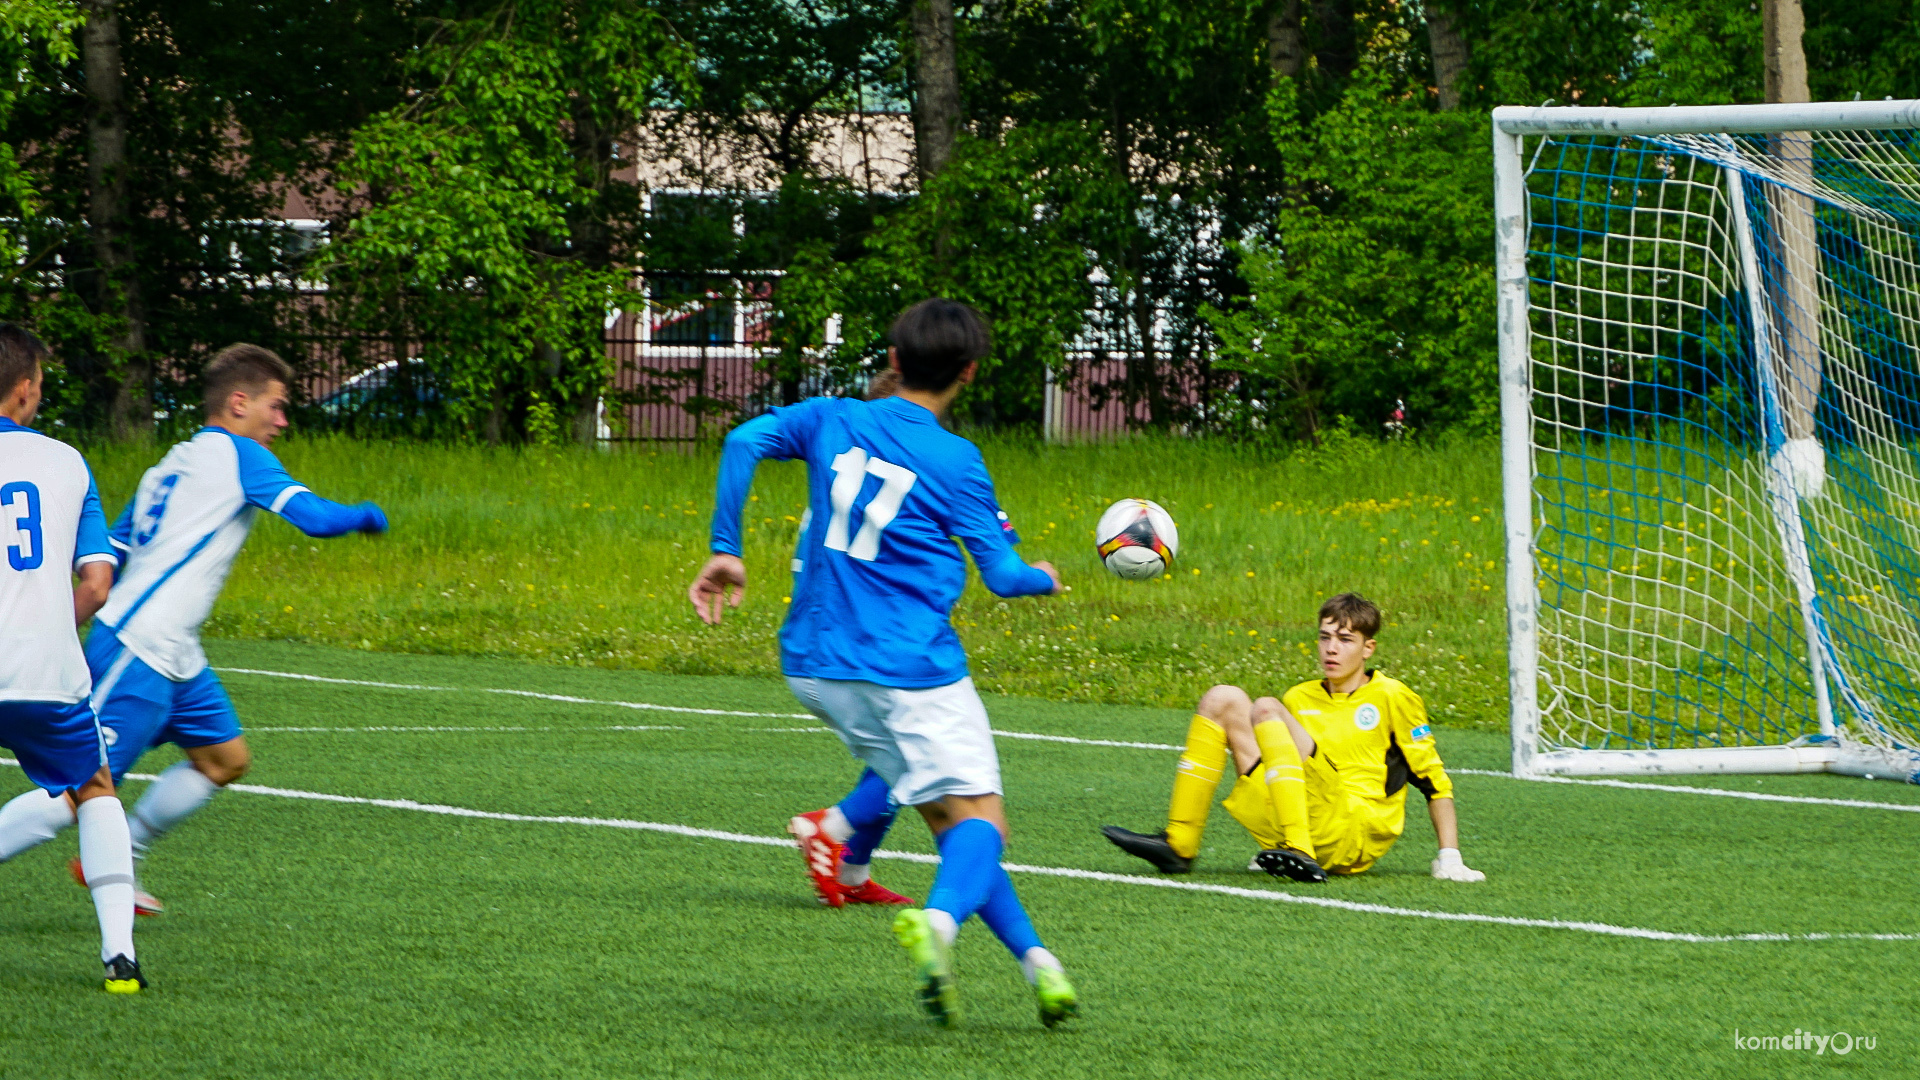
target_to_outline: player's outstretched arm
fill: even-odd
[[[315,495],[309,491],[301,490],[285,500],[278,511],[281,517],[309,536],[317,538],[331,538],[353,532],[372,534],[384,533],[389,528],[386,516],[379,506],[369,501],[350,505],[334,502]]]
[[[234,436],[233,441],[239,460],[240,480],[249,505],[279,515],[307,535],[316,538],[330,538],[353,532],[376,534],[387,531],[388,521],[382,509],[372,502],[347,505],[320,497],[292,478],[271,451],[254,439]]]
[[[984,584],[995,596],[1008,597],[1061,594],[1065,588],[1056,569],[1048,562],[1029,564],[1019,557],[1013,545],[1019,542],[1006,513],[1001,510],[990,478],[977,449],[973,450],[965,486],[955,495],[947,528],[960,539],[972,558]]]
[[[1437,879],[1468,883],[1485,881],[1485,873],[1466,866],[1462,860],[1459,850],[1457,817],[1454,800],[1450,797],[1430,799],[1428,805],[1440,852],[1431,866],[1433,876]]]

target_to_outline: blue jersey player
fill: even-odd
[[[131,823],[132,851],[141,859],[153,842],[246,772],[251,758],[237,717],[199,642],[200,625],[206,620],[259,511],[276,513],[314,538],[386,530],[386,517],[375,504],[342,505],[316,496],[290,476],[267,447],[285,427],[291,369],[277,354],[255,345],[235,344],[217,353],[204,372],[206,425],[145,473],[134,497],[109,532],[122,560],[117,583],[86,643],[86,661],[94,682],[93,701],[108,742],[107,759],[116,783],[148,749],[166,742],[179,746],[187,757],[164,771],[135,805]],[[43,839],[72,819],[64,802],[29,792],[0,811],[0,853]],[[136,887],[138,911],[158,915],[163,905]],[[8,830],[8,820],[34,823],[32,830]],[[91,881],[81,865],[73,867],[77,879]]]
[[[918,809],[936,836],[942,859],[924,909],[902,910],[892,928],[912,959],[922,1004],[937,1021],[951,1025],[957,1014],[949,950],[961,924],[977,913],[1019,960],[1038,997],[1041,1020],[1050,1027],[1077,1012],[1077,996],[1056,958],[1041,944],[1000,861],[1007,831],[998,761],[985,711],[949,615],[966,582],[965,545],[988,588],[1000,596],[1045,595],[1063,590],[1051,566],[1021,561],[979,450],[937,422],[990,349],[989,330],[972,308],[934,298],[907,309],[892,326],[890,358],[902,384],[895,395],[874,401],[822,397],[781,408],[740,426],[728,437],[721,465],[712,538],[713,555],[688,590],[701,618],[712,623],[745,592],[739,519],[755,467],[761,459],[806,459],[810,469],[809,525],[798,552],[791,607],[779,639],[789,688],[886,784],[894,801]]]
[[[103,514],[90,472],[77,450],[30,429],[41,400],[43,343],[19,327],[0,323],[0,542],[7,560],[0,568],[0,746],[10,750],[36,790],[23,797],[40,804],[57,803],[70,822],[69,799],[77,805],[82,865],[90,882],[101,931],[106,990],[133,994],[145,986],[132,941],[135,886],[127,820],[106,764],[104,739],[89,700],[92,685],[76,631],[109,597],[114,562]],[[22,849],[0,847],[0,862]],[[0,811],[0,828],[9,823]]]

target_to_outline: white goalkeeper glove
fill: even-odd
[[[1432,876],[1436,879],[1467,883],[1480,882],[1485,880],[1485,874],[1465,865],[1458,850],[1453,848],[1439,849],[1438,856],[1432,863]]]

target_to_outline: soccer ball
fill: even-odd
[[[1139,580],[1160,576],[1173,561],[1178,548],[1177,528],[1169,514],[1159,504],[1143,499],[1124,499],[1112,505],[1101,515],[1096,528],[1096,551],[1108,569],[1122,578]]]

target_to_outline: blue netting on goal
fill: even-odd
[[[1920,146],[1910,132],[1820,132],[1760,136],[1554,137],[1527,141],[1535,549],[1539,595],[1542,740],[1550,745],[1604,749],[1776,744],[1818,732],[1817,691],[1825,689],[1847,734],[1894,746],[1920,743],[1920,346]]]

